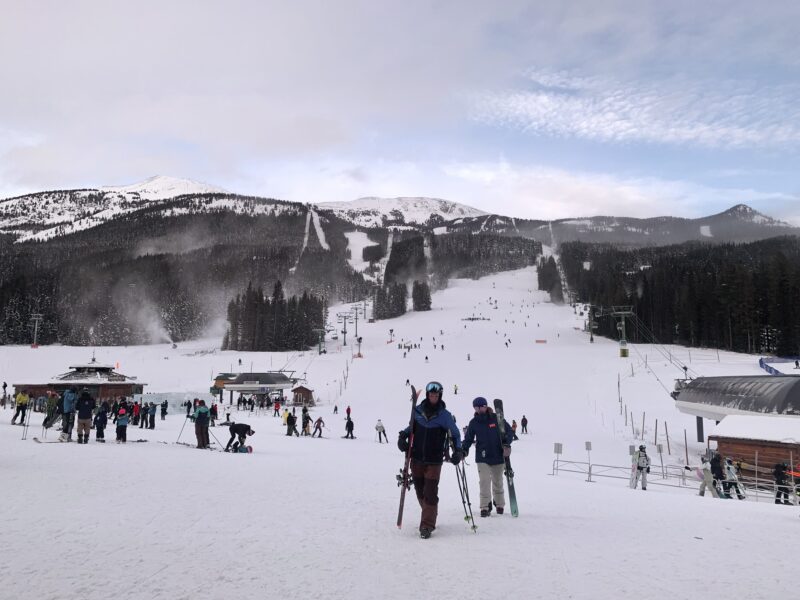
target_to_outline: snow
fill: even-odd
[[[711,227],[708,225],[703,225],[701,226],[700,227],[700,232],[701,236],[706,237],[713,237],[711,231]]]
[[[363,252],[364,248],[375,245],[368,237],[366,233],[361,231],[351,231],[344,234],[348,241],[348,248],[350,255],[348,262],[355,272],[362,272],[368,268],[371,263],[363,260]]]
[[[196,194],[229,193],[220,188],[196,181],[158,175],[137,183],[125,186],[105,186],[99,189],[103,191],[116,192],[123,194],[137,194],[141,199],[154,200],[163,200],[187,194]]]
[[[420,225],[427,223],[431,216],[437,215],[448,221],[458,218],[482,216],[489,213],[465,205],[437,198],[413,197],[382,198],[374,197],[366,197],[347,202],[328,202],[319,204],[317,208],[332,210],[336,212],[338,216],[362,227],[379,227],[383,226],[384,219],[395,220],[394,213],[398,212],[403,215],[405,223]]]
[[[318,214],[311,208],[309,211],[311,215],[316,233],[319,241],[324,250],[331,250],[326,240],[325,234],[321,226]]]
[[[800,439],[800,417],[778,416],[770,415],[762,416],[740,415],[732,415],[724,418],[710,433],[711,435],[788,443],[798,443]]]
[[[699,375],[759,374],[758,357],[707,350],[629,344],[630,358],[619,358],[617,343],[598,337],[589,345],[582,318],[568,306],[553,306],[536,286],[536,269],[530,268],[477,280],[453,280],[447,289],[433,294],[433,310],[375,323],[358,320],[364,358],[352,359],[354,331],[348,325],[348,346],[328,341],[328,354],[221,352],[217,339],[139,347],[0,347],[0,374],[9,382],[48,378],[91,356],[149,383],[147,391],[194,395],[207,394],[213,375],[221,371],[293,368],[323,403],[311,411],[326,420],[325,439],[287,438],[278,418],[233,412],[232,419],[253,425],[253,455],[231,455],[174,445],[176,439],[193,442],[193,429],[175,409],[151,431],[128,427],[128,440],[147,439],[147,444],[41,444],[20,440],[23,428],[10,426],[11,411],[0,411],[0,467],[3,473],[0,544],[6,550],[0,583],[4,598],[164,599],[271,598],[367,598],[450,597],[456,595],[607,600],[619,598],[690,598],[705,590],[728,590],[738,598],[780,597],[795,592],[791,572],[800,542],[790,531],[799,525],[797,511],[772,504],[698,498],[694,489],[651,485],[646,492],[630,490],[622,479],[601,479],[589,484],[578,474],[551,475],[554,442],[564,443],[564,460],[587,460],[584,443],[591,440],[593,463],[628,466],[628,444],[640,443],[642,416],[646,414],[645,443],[651,448],[659,418],[659,442],[664,443],[662,423],[668,422],[673,452],[664,461],[679,466],[684,456],[683,429],[693,438],[694,418],[679,413],[665,390],[682,371],[669,361],[678,357]],[[512,452],[521,515],[477,519],[477,535],[467,528],[452,466],[442,466],[438,528],[427,542],[415,534],[420,512],[412,492],[407,498],[404,528],[394,528],[399,493],[394,477],[403,462],[394,437],[409,419],[407,378],[420,387],[432,379],[445,384],[444,399],[462,427],[469,421],[472,397],[504,398],[509,421],[528,415],[530,435],[521,435]],[[467,471],[474,512],[478,504],[477,472],[470,455]],[[344,440],[343,408],[352,406],[356,440]],[[379,417],[387,427],[391,444],[375,446],[373,426]],[[694,465],[706,445],[689,441],[689,459]],[[633,412],[635,433],[620,414],[619,380],[623,410]],[[41,414],[34,415],[28,437],[41,435]],[[422,343],[403,358],[398,342]],[[224,445],[227,429],[210,429]],[[462,321],[473,315],[491,320]]]

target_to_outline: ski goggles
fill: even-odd
[[[426,387],[426,392],[432,392],[441,394],[443,390],[443,386],[440,383],[436,382],[430,382]]]

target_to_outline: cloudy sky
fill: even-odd
[[[800,225],[800,51],[796,42],[800,6],[797,2],[569,1],[284,1],[74,1],[0,0],[0,197],[46,189],[129,184],[159,173],[199,180],[234,191],[307,202],[404,195],[442,197],[506,215],[547,218],[600,214],[697,216],[718,212],[740,202]]]

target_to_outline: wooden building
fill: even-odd
[[[315,402],[313,394],[313,390],[301,385],[292,389],[293,397],[293,405],[314,406]]]
[[[129,398],[136,394],[142,394],[146,383],[138,381],[136,377],[129,376],[116,372],[114,365],[105,365],[98,363],[93,359],[88,363],[69,366],[71,370],[46,381],[35,381],[16,383],[12,384],[16,393],[21,390],[26,390],[31,397],[35,398],[53,393],[60,394],[73,387],[79,392],[85,387],[97,401],[107,400],[111,401],[122,396]]]
[[[760,416],[731,415],[725,418],[708,438],[710,447],[712,441],[716,443],[716,450],[724,457],[742,463],[742,472],[745,476],[753,477],[757,466],[761,477],[770,476],[775,463],[786,463],[791,468],[800,463],[800,417]]]

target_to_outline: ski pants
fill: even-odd
[[[477,465],[479,477],[480,494],[479,501],[481,509],[489,509],[491,502],[494,501],[494,505],[499,508],[505,508],[504,471],[505,465],[501,463],[497,465],[491,465],[479,462]]]
[[[783,496],[783,502],[789,502],[789,486],[782,484],[777,484],[776,489],[776,493],[775,502],[779,504],[782,494]]]
[[[522,425],[522,432],[523,434],[527,434],[528,433],[527,429],[527,425]]]
[[[97,426],[96,427],[96,440],[103,440],[104,442],[104,431],[105,427]]]
[[[386,433],[385,430],[379,430],[378,433],[378,439],[379,443],[382,443],[382,437],[384,441],[385,440],[388,445],[388,438]]]
[[[116,437],[117,441],[121,441],[125,442],[127,438],[127,426],[123,425],[117,425],[116,430]]]
[[[66,434],[71,434],[73,423],[73,417],[74,413],[64,413],[62,417],[62,432]]]
[[[15,413],[12,419],[12,425],[16,421],[17,417],[21,415],[21,424],[24,424],[27,410],[27,404],[17,404]]]
[[[641,477],[641,482],[642,490],[646,490],[647,484],[647,473],[646,469],[637,468],[634,482],[633,489],[637,489],[636,488]]]
[[[319,433],[318,437],[322,438],[322,431],[320,427],[315,427],[314,431],[311,436],[312,438],[318,435]]]
[[[738,482],[734,481],[723,481],[723,488],[726,495],[730,496],[731,489],[735,490],[736,494],[739,499],[744,499],[745,497],[740,490]]]
[[[233,444],[238,434],[232,434],[227,444],[225,450],[229,450]],[[243,446],[245,443],[246,437],[239,434],[238,439],[238,445],[234,445],[234,448],[238,448],[239,446]]]
[[[195,430],[197,442],[197,448],[206,448],[210,446],[208,429],[208,425],[197,424],[196,422],[195,426]]]
[[[149,417],[149,429],[155,429],[155,414],[150,414]]]
[[[78,435],[85,435],[88,440],[88,436],[89,438],[91,427],[91,419],[78,419],[77,424],[77,429]]]
[[[412,460],[411,465],[411,474],[417,498],[421,507],[421,513],[420,528],[435,529],[438,512],[438,488],[442,465],[428,465]]]

